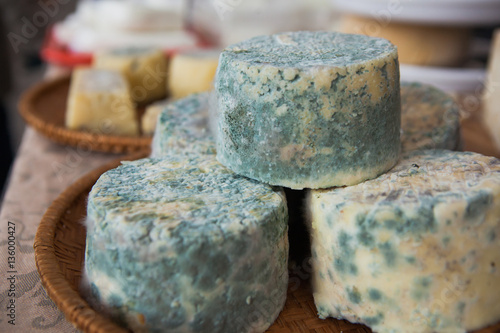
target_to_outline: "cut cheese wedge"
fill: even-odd
[[[101,69],[110,69],[119,71],[125,76],[129,83],[131,96],[136,104],[145,104],[152,101],[165,98],[166,94],[167,59],[163,52],[158,50],[146,48],[120,48],[96,53],[94,57],[93,67]]]
[[[84,130],[99,134],[135,136],[139,134],[139,128],[136,116],[136,112],[129,91],[128,84],[124,77],[117,71],[86,68],[78,68],[73,71],[70,85],[65,122],[67,128],[77,130]]]
[[[213,89],[213,81],[218,64],[218,60],[220,52],[219,50],[203,49],[180,52],[174,55],[169,66],[169,73],[167,83],[170,96],[174,98],[182,98],[194,93],[198,93],[208,91]]]

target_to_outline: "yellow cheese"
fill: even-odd
[[[138,135],[138,125],[136,119],[135,109],[130,96],[127,81],[119,72],[110,70],[103,70],[88,68],[78,68],[73,71],[68,100],[66,118],[66,127],[77,130],[85,130],[101,134],[105,134],[126,135],[131,136]]]
[[[169,74],[167,82],[170,95],[174,98],[182,98],[194,93],[204,92],[212,89],[213,81],[218,64],[219,52],[214,50],[196,50],[176,54],[172,60],[169,69]]]
[[[132,48],[118,49],[97,53],[94,57],[94,67],[101,69],[111,69],[121,71],[128,81],[130,86],[130,91],[133,101],[139,104],[143,104],[166,97],[167,58],[161,51],[152,49]]]
[[[462,64],[466,57],[470,42],[471,29],[459,27],[448,27],[412,24],[397,22],[390,22],[368,18],[350,15],[345,15],[342,20],[339,28],[341,32],[368,35],[368,36],[384,38],[389,40],[398,47],[399,63],[406,64],[432,66],[453,66]]]
[[[500,153],[500,28],[495,31],[493,44],[490,53],[488,68],[488,75],[483,96],[483,122],[493,139],[497,149]]]
[[[141,118],[141,129],[143,134],[148,135],[153,135],[156,127],[157,119],[159,115],[171,101],[171,99],[165,99],[156,102],[145,107],[145,111]]]

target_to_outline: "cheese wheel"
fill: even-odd
[[[213,155],[196,156],[179,158],[145,159],[124,163],[120,166],[103,174],[89,193],[85,265],[86,283],[91,292],[90,301],[101,311],[108,314],[134,331],[169,332],[264,332],[276,319],[285,302],[288,279],[287,264],[288,250],[286,201],[282,191],[237,175],[217,162]]]
[[[500,320],[500,234],[500,160],[474,153],[454,152],[443,150],[429,150],[409,153],[389,172],[375,179],[350,187],[310,191],[309,196],[310,222],[313,262],[312,278],[314,299],[320,318],[333,317],[366,324],[378,333],[401,332],[462,332],[481,328]]]
[[[400,63],[423,66],[459,66],[463,64],[469,53],[470,42],[472,34],[472,29],[465,27],[456,27],[425,25],[420,24],[395,22],[382,18],[371,18],[352,15],[346,15],[341,19],[339,30],[345,33],[363,34],[368,36],[384,38],[389,40],[398,47],[399,59]]]
[[[212,90],[213,86],[213,81],[217,68],[220,51],[209,49],[200,49],[181,52],[174,55],[170,63],[167,83],[170,96],[174,98],[182,98],[194,93],[198,93]]]
[[[146,104],[152,101],[165,98],[166,94],[167,59],[163,52],[159,50],[147,48],[120,48],[107,51],[98,52],[94,55],[93,66],[100,69],[111,69],[120,71],[127,79],[129,83],[131,96],[136,104]]]
[[[298,189],[305,188],[323,188],[342,185],[351,185],[375,177],[391,168],[399,158],[400,140],[400,104],[399,71],[396,47],[386,40],[358,35],[322,32],[295,32],[256,37],[230,46],[221,53],[215,81],[216,104],[218,121],[217,144],[217,155],[220,162],[240,174],[266,183]]]
[[[492,46],[490,51],[490,55],[488,61],[488,66],[487,79],[485,83],[485,88],[482,95],[483,107],[483,112],[480,113],[482,122],[488,131],[493,141],[497,152],[500,153],[500,28],[497,28],[494,33]]]
[[[168,156],[176,154],[182,154],[195,152],[199,154],[215,154],[215,142],[209,125],[210,121],[209,112],[210,97],[209,93],[200,93],[181,99],[166,106],[159,115],[152,142],[151,157],[157,157]]]
[[[101,70],[89,68],[76,68],[72,74],[65,118],[65,124],[67,128],[75,130],[83,130],[100,134],[106,134],[130,136],[136,136],[139,132],[139,128],[133,103],[131,99],[127,82],[119,72],[110,70]]]
[[[440,149],[459,150],[461,146],[460,121],[460,114],[458,105],[451,96],[438,89],[428,85],[417,83],[411,83],[403,82],[401,85],[401,103],[402,107],[401,122],[402,133],[401,138],[402,152],[406,152],[415,150],[434,149]]]

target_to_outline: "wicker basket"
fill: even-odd
[[[54,80],[46,81],[39,83],[24,93],[19,102],[19,111],[24,120],[36,130],[51,140],[60,144],[83,148],[96,151],[118,153],[131,153],[149,149],[151,142],[151,137],[147,136],[131,137],[121,136],[105,135],[67,129],[65,126],[66,103],[70,84],[70,77],[66,76]]]
[[[50,297],[64,313],[67,319],[76,327],[84,332],[99,333],[115,333],[127,331],[91,308],[79,292],[82,265],[85,252],[85,228],[82,222],[86,215],[86,202],[89,191],[102,173],[119,165],[121,160],[132,160],[146,156],[142,153],[123,158],[107,164],[89,173],[80,179],[63,192],[52,204],[43,217],[35,237],[34,247],[36,263],[42,282]],[[372,331],[365,326],[334,319],[321,320],[317,317],[310,287],[306,278],[301,274],[291,273],[287,299],[284,309],[268,332],[279,333],[294,333],[305,332],[328,333],[368,333]],[[478,333],[500,333],[500,324],[478,331]]]

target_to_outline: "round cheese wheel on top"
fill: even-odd
[[[305,188],[323,188],[342,185],[351,185],[377,176],[391,168],[399,158],[400,140],[400,100],[398,59],[396,48],[386,40],[357,35],[323,32],[293,32],[253,38],[227,47],[221,54],[215,80],[216,105],[218,122],[217,145],[217,155],[220,162],[240,174],[266,183],[298,189]]]

